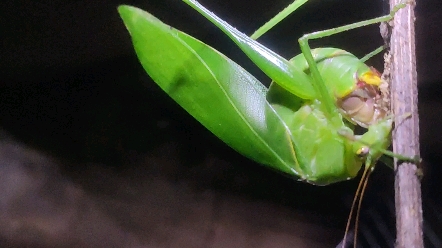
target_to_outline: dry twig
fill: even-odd
[[[391,86],[392,108],[395,115],[395,129],[393,132],[393,152],[403,154],[411,157],[419,155],[419,126],[418,111],[416,58],[415,55],[415,35],[414,24],[415,20],[414,9],[415,4],[414,2],[407,5],[405,8],[398,11],[394,18],[390,44],[392,61],[391,62]],[[423,247],[422,218],[421,190],[418,166],[412,163],[395,160],[395,188],[396,220],[397,234],[396,247]],[[390,0],[390,7],[392,8],[402,0]],[[408,118],[403,118],[408,114],[412,115]]]

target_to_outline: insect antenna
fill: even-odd
[[[373,167],[371,164],[371,160],[370,156],[368,156],[366,161],[366,165],[362,176],[354,196],[349,215],[347,222],[343,240],[342,243],[342,248],[345,248],[346,241],[350,226],[353,214],[354,214],[355,209],[356,208],[356,213],[354,226],[353,244],[355,248],[357,244],[357,238],[359,219],[363,196],[365,192],[368,182],[369,177],[372,171],[373,171]],[[356,207],[356,203],[357,205],[357,209]]]

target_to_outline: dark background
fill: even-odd
[[[2,47],[0,57],[0,247],[322,247],[334,247],[341,241],[357,180],[321,187],[301,183],[252,162],[237,154],[201,126],[163,93],[143,72],[134,54],[130,38],[115,8],[120,4],[132,4],[148,11],[165,22],[211,45],[242,65],[264,81],[268,81],[222,33],[188,6],[178,0],[110,1],[10,1],[0,3],[0,14]],[[421,155],[424,160],[423,198],[424,204],[426,247],[441,247],[442,231],[440,167],[442,144],[440,128],[442,112],[441,90],[442,54],[441,4],[437,0],[419,1],[416,10],[417,54],[419,89],[419,108],[421,132]],[[302,34],[363,20],[386,13],[386,3],[381,1],[322,0],[309,3],[259,40],[285,57],[292,57],[300,52],[296,41]],[[359,241],[365,247],[389,247],[394,243],[394,215],[393,172],[379,165],[370,180],[361,215]],[[251,33],[291,1],[224,1],[206,0],[200,2],[245,33]],[[343,48],[361,57],[383,43],[378,26],[373,26],[311,42],[311,46],[329,46]],[[369,61],[373,65],[382,70],[382,56]]]

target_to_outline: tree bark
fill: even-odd
[[[391,51],[391,88],[392,108],[395,120],[395,128],[393,131],[393,152],[411,157],[419,155],[419,130],[417,86],[416,55],[415,57],[415,16],[414,12],[415,2],[413,2],[397,12],[394,18],[390,43]],[[396,247],[423,247],[423,227],[420,173],[418,165],[395,158],[395,188],[396,222],[397,234]],[[390,0],[390,8],[396,6],[402,0]]]

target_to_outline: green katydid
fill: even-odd
[[[182,0],[211,21],[230,37],[274,82],[268,90],[251,75],[235,63],[207,45],[187,35],[164,24],[146,12],[129,6],[119,6],[119,11],[132,37],[135,49],[144,68],[156,83],[188,112],[212,132],[234,149],[257,162],[297,177],[312,184],[324,185],[350,179],[356,176],[364,160],[366,169],[372,168],[382,154],[392,155],[385,150],[390,144],[390,134],[392,126],[392,119],[388,117],[379,88],[380,79],[378,74],[350,53],[335,48],[322,48],[311,51],[307,43],[308,39],[318,38],[362,26],[389,20],[402,5],[398,6],[387,16],[305,36],[299,40],[303,54],[288,61],[246,35],[238,31],[193,0]],[[354,125],[349,122],[368,127],[368,131],[360,136],[354,135],[353,131]],[[298,6],[302,5],[306,0],[299,1]]]
[[[365,58],[359,59],[345,51],[333,48],[310,49],[307,41],[367,25],[390,20],[404,4],[397,5],[389,15],[333,29],[306,35],[299,40],[302,53],[288,61],[254,40],[271,28],[286,16],[308,0],[296,1],[250,37],[238,31],[193,0],[182,0],[207,18],[231,38],[257,66],[273,80],[269,89],[238,65],[209,46],[182,32],[168,26],[146,12],[130,6],[119,6],[119,12],[131,35],[136,52],[145,70],[158,85],[190,114],[227,144],[242,154],[258,162],[313,184],[324,185],[354,178],[364,162],[365,166],[363,178],[364,184],[368,175],[381,155],[395,156],[403,160],[410,159],[386,150],[390,144],[392,121],[380,86],[381,82],[378,72],[364,64]],[[369,129],[361,135],[354,135],[354,123]],[[357,191],[362,194],[365,187],[361,184]],[[382,51],[378,48],[374,53]]]

